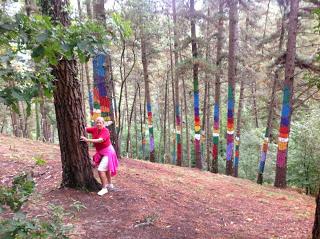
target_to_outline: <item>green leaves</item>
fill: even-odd
[[[117,13],[113,13],[112,15],[112,19],[119,31],[121,35],[125,38],[129,38],[132,34],[131,22],[127,20],[124,19],[121,15]]]

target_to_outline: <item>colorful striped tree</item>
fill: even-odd
[[[181,130],[182,132],[181,124],[180,103],[179,82],[179,78],[177,73],[178,57],[178,44],[177,37],[178,37],[177,33],[177,29],[176,8],[176,1],[172,0],[173,21],[174,23],[174,63],[175,67],[174,76],[175,82],[175,106],[176,126],[176,146],[177,148],[176,152],[177,156],[176,164],[179,166],[183,165],[182,164],[182,152],[181,135]]]
[[[270,137],[272,133],[273,128],[273,124],[274,106],[276,99],[276,88],[278,84],[280,69],[278,66],[274,73],[273,80],[272,89],[270,102],[269,103],[269,109],[266,128],[263,143],[262,141],[261,150],[259,163],[258,170],[257,183],[262,185],[263,181],[263,176],[265,167],[265,163],[267,158],[267,154],[269,146]],[[280,8],[283,7],[282,16],[281,27],[279,41],[279,47],[278,45],[279,52],[281,52],[283,47],[284,40],[285,26],[285,22],[287,14],[286,10],[286,6],[284,6],[280,5]]]
[[[279,187],[286,187],[287,156],[288,150],[288,146],[290,127],[292,111],[292,107],[293,85],[295,65],[296,43],[297,30],[298,20],[298,14],[299,0],[292,0],[290,7],[289,24],[287,48],[285,68],[285,79],[283,87],[283,99],[281,117],[278,140],[278,148],[276,166],[276,173],[274,186]]]
[[[144,81],[145,85],[145,93],[146,101],[147,115],[148,121],[149,135],[149,139],[150,155],[149,159],[151,162],[155,162],[155,151],[154,138],[152,118],[152,112],[151,101],[150,92],[149,81],[148,68],[146,43],[146,39],[144,33],[143,24],[140,29],[141,45],[141,56],[143,68]]]
[[[229,8],[229,40],[228,71],[228,87],[227,110],[227,138],[226,161],[226,174],[231,175],[232,173],[234,149],[234,114],[235,94],[236,60],[236,54],[237,36],[236,32],[237,28],[237,23],[238,19],[237,8],[238,0],[228,0]]]
[[[190,6],[191,28],[191,42],[192,46],[193,68],[193,76],[194,98],[194,128],[195,132],[194,141],[194,150],[196,165],[197,168],[202,169],[201,154],[200,139],[201,141],[201,128],[199,110],[199,92],[198,71],[199,65],[197,61],[198,53],[197,49],[196,36],[195,21],[195,17],[194,0],[190,0]]]
[[[222,59],[223,34],[223,20],[224,0],[219,0],[219,18],[218,23],[217,46],[216,61],[217,71],[215,77],[215,88],[213,116],[214,120],[213,127],[213,135],[212,140],[213,138],[212,153],[212,163],[211,172],[216,173],[218,173],[218,158],[219,144],[220,122],[220,84],[221,86],[220,80],[222,73],[221,61]]]

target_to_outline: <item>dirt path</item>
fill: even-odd
[[[72,204],[77,202],[86,207],[65,220],[75,225],[72,238],[117,238],[121,239],[138,238],[160,239],[165,238],[240,238],[246,239],[256,238],[310,238],[315,206],[314,198],[306,196],[290,190],[281,190],[268,186],[260,186],[250,181],[196,170],[168,165],[163,165],[129,159],[121,159],[121,165],[118,175],[113,179],[117,189],[100,198],[94,193],[82,192],[70,189],[58,189],[61,178],[61,168],[59,146],[0,135],[0,179],[1,185],[8,184],[15,175],[24,170],[33,169],[37,187],[35,196],[30,201],[27,206],[33,215],[40,215],[46,209],[49,204],[61,205],[68,211]],[[44,159],[48,162],[43,166],[35,166],[35,159],[39,157]]]

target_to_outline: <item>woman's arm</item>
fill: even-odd
[[[104,142],[104,139],[103,138],[93,139],[89,139],[83,136],[81,136],[80,138],[80,142],[81,141],[92,143],[100,143]]]

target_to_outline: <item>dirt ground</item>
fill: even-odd
[[[59,189],[61,178],[61,167],[59,147],[55,145],[42,143],[35,141],[0,135],[0,179],[1,185],[8,185],[14,176],[25,170],[33,170],[36,182],[36,191],[31,199],[24,208],[32,216],[38,217],[46,211],[49,204],[61,205],[68,211],[75,202],[79,203],[84,206],[81,210],[74,212],[72,217],[65,217],[66,223],[71,223],[74,227],[70,238],[112,238],[125,239],[136,238],[140,239],[198,238],[202,239],[213,238],[241,238],[245,239],[270,238],[311,238],[315,204],[314,198],[301,194],[289,189],[281,190],[268,186],[261,186],[250,181],[193,169],[165,165],[130,159],[121,159],[118,174],[114,179],[115,190],[101,197],[93,193],[82,192],[71,189]],[[34,158],[44,158],[48,162],[43,166],[36,166]]]

